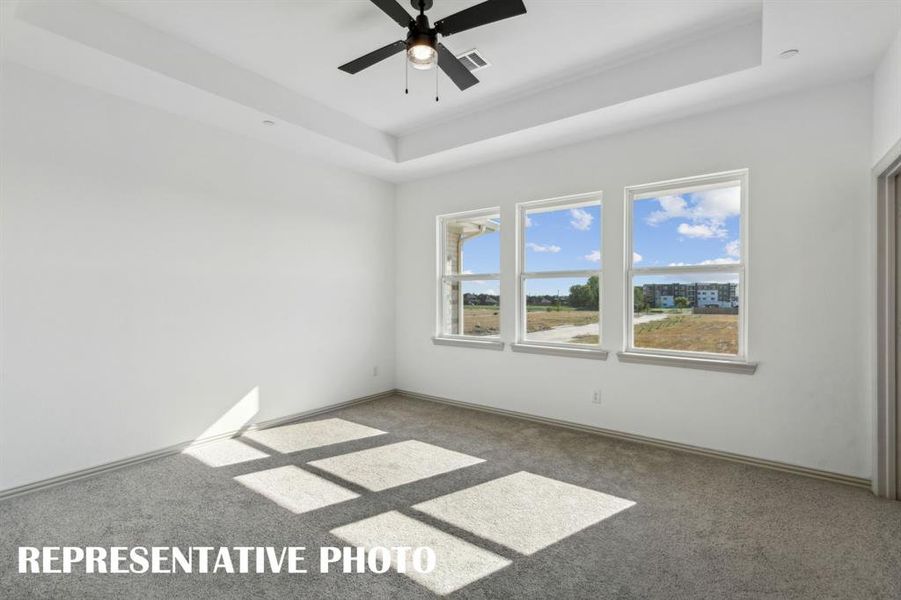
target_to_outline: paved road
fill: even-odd
[[[634,324],[638,324],[656,321],[665,319],[672,315],[666,314],[646,314],[638,317],[634,319]]]
[[[599,329],[597,323],[590,324],[577,326],[563,326],[547,330],[529,333],[527,337],[530,340],[548,342],[569,342],[573,337],[581,335],[598,335]]]
[[[527,337],[529,340],[546,342],[568,342],[576,336],[585,335],[598,335],[598,323],[575,326],[563,326],[547,330],[529,333]],[[645,323],[665,319],[670,315],[664,314],[645,314],[634,319],[635,324]]]

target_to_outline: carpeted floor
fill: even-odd
[[[449,593],[448,598],[823,598],[901,599],[901,502],[883,501],[858,488],[418,400],[387,398],[312,417],[310,422],[340,416],[348,441],[286,453],[273,451],[287,440],[264,436],[245,440],[233,464],[219,456],[203,461],[183,453],[0,503],[0,598],[48,598],[435,598],[427,585],[400,574],[308,574],[159,575],[21,575],[15,572],[17,546],[305,546],[318,554],[318,547],[344,545],[348,538],[372,535],[371,518],[384,514],[398,532],[428,530],[452,544],[488,557],[489,573]],[[336,488],[344,497],[324,506],[288,502],[278,494],[286,478],[260,476],[261,471],[291,466],[272,473],[313,478],[328,496]],[[594,524],[556,522],[542,484]],[[375,467],[361,470],[356,460],[325,459],[410,440],[420,441],[365,454]],[[508,497],[511,506],[485,521]],[[402,466],[409,456],[424,457],[412,466]]]

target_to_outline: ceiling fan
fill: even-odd
[[[351,74],[355,74],[402,51],[406,51],[409,64],[417,69],[424,70],[433,68],[435,64],[453,81],[460,90],[464,90],[480,82],[454,54],[438,41],[439,36],[444,37],[508,18],[526,13],[526,7],[521,0],[488,0],[439,20],[431,27],[425,12],[433,6],[433,0],[411,0],[411,6],[420,13],[414,18],[395,0],[370,0],[379,8],[408,31],[406,38],[392,43],[343,65],[339,69]]]

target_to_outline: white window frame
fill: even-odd
[[[441,215],[437,219],[437,257],[436,316],[434,342],[438,344],[483,347],[493,349],[502,349],[502,318],[501,273],[483,273],[463,274],[447,273],[446,248],[446,235],[448,222],[469,218],[496,217],[500,219],[501,212],[500,207],[489,208]],[[481,280],[497,280],[499,285],[499,303],[498,307],[500,328],[497,336],[476,336],[445,333],[444,310],[444,296],[445,284],[449,283]],[[502,240],[499,244],[499,266],[502,259]],[[462,308],[462,297],[458,302]],[[462,296],[462,286],[459,291]],[[502,236],[503,224],[500,231]]]
[[[748,230],[748,168],[694,177],[690,177],[626,187],[625,192],[624,301],[625,314],[624,325],[624,355],[658,357],[690,358],[729,363],[748,363],[748,323],[749,319],[748,292],[748,267],[749,261]],[[676,275],[691,273],[726,273],[738,275],[739,322],[738,333],[738,354],[734,355],[680,350],[640,348],[634,346],[634,296],[633,281],[636,276],[657,275]],[[662,193],[677,195],[716,187],[735,182],[740,185],[741,197],[739,237],[741,251],[740,262],[726,265],[704,265],[669,267],[636,267],[633,262],[633,201],[652,198]]]
[[[602,225],[604,221],[603,202],[603,194],[600,190],[586,193],[519,203],[517,204],[516,243],[517,248],[516,263],[516,319],[517,323],[515,351],[528,351],[546,349],[543,353],[582,356],[605,359],[608,354],[601,349],[603,342],[603,313],[601,309],[604,303],[603,278],[603,262],[604,258]],[[526,280],[531,279],[547,279],[577,277],[589,277],[593,275],[598,277],[599,296],[598,309],[599,318],[598,329],[599,341],[596,345],[555,342],[546,342],[527,339],[527,315]],[[600,206],[601,219],[598,229],[598,247],[602,257],[596,268],[555,271],[524,271],[526,264],[526,212],[541,209],[548,212],[557,210],[586,207],[587,206]]]

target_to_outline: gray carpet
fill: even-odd
[[[16,548],[21,545],[302,546],[312,549],[343,544],[328,531],[388,511],[397,510],[511,560],[512,564],[451,594],[448,598],[867,598],[901,599],[901,503],[879,500],[862,489],[438,404],[401,398],[386,398],[329,413],[389,434],[216,468],[184,455],[172,456],[0,503],[0,598],[431,598],[433,593],[400,574],[208,575],[20,575],[15,572]],[[636,502],[632,507],[528,556],[411,510],[412,505],[524,470]],[[360,498],[301,514],[292,513],[234,481],[232,477],[278,466],[296,464],[412,439],[482,458],[484,462],[380,492],[371,492],[319,471],[314,472],[360,494]]]

